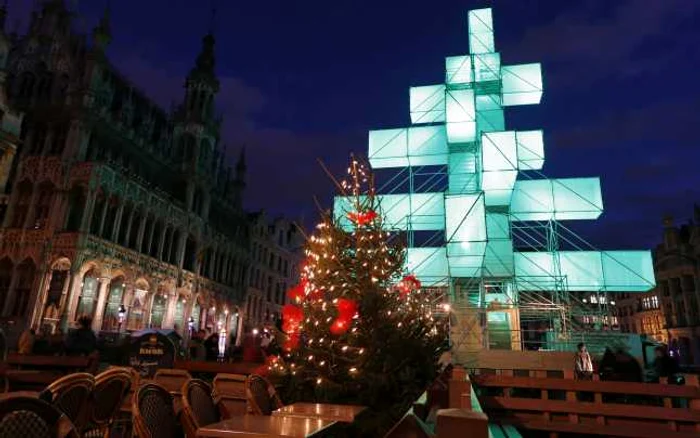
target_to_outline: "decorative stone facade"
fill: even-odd
[[[62,0],[43,1],[32,17],[27,35],[11,37],[6,90],[11,105],[25,114],[20,145],[12,173],[12,188],[0,232],[0,310],[4,323],[18,329],[27,325],[68,328],[83,314],[92,315],[94,330],[138,329],[152,327],[186,329],[191,321],[194,328],[240,330],[239,307],[244,299],[250,251],[249,226],[242,205],[246,168],[242,151],[235,170],[225,166],[219,135],[221,120],[214,114],[213,101],[220,85],[214,71],[214,37],[207,34],[195,64],[185,80],[184,102],[171,112],[165,112],[132,85],[109,62],[104,52],[111,38],[107,11],[93,31],[91,42],[72,31],[72,15]],[[121,326],[118,320],[121,305],[125,313]]]
[[[246,318],[246,324],[250,329],[274,323],[280,316],[282,307],[289,301],[285,292],[299,281],[299,268],[303,255],[304,240],[302,234],[295,225],[284,219],[278,218],[270,222],[263,211],[249,215],[252,237],[251,263],[248,279],[248,284],[245,310]]]
[[[685,365],[700,366],[700,207],[695,206],[694,221],[676,227],[671,217],[664,218],[664,240],[654,250],[654,265],[657,284],[655,289],[643,295],[627,294],[619,299],[616,307],[621,330],[646,335],[660,342],[667,343],[674,354],[678,355],[681,363]]]

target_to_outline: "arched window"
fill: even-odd
[[[102,330],[117,330],[119,327],[119,309],[122,304],[122,300],[125,287],[125,281],[124,277],[120,276],[111,280],[109,287],[109,292],[104,311],[103,318]]]
[[[98,297],[99,282],[97,274],[94,269],[90,269],[83,277],[82,281],[80,294],[75,315],[76,320],[82,316],[86,316],[93,317]]]
[[[149,287],[145,281],[142,280],[136,283],[131,301],[128,305],[128,315],[126,327],[129,330],[139,330],[145,327],[145,323],[147,322],[148,310],[148,300],[151,298],[147,290]]]
[[[162,328],[163,322],[168,300],[165,294],[158,293],[153,299],[153,303],[151,308],[150,317],[150,328]]]

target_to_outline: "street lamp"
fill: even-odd
[[[126,310],[123,304],[120,304],[118,311],[118,331],[121,332],[121,329],[123,324],[125,320],[126,312]]]

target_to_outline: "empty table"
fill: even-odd
[[[335,422],[316,418],[308,418],[273,416],[244,415],[235,417],[207,426],[197,429],[197,437],[208,438],[254,438],[270,437],[299,438],[308,437],[336,423]]]
[[[274,411],[271,415],[276,416],[308,418],[316,418],[339,422],[352,423],[359,414],[367,408],[363,406],[351,405],[325,404],[311,403],[294,403]]]

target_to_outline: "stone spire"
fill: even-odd
[[[110,9],[109,2],[107,2],[101,18],[97,26],[93,30],[92,35],[94,48],[100,52],[104,52],[112,39],[110,23]]]

